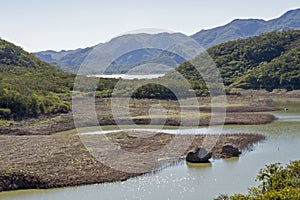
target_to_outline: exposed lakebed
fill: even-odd
[[[35,190],[4,192],[0,194],[1,199],[8,200],[16,200],[20,199],[25,200],[46,199],[111,199],[207,199],[211,199],[221,193],[229,194],[239,192],[246,192],[248,187],[257,185],[255,178],[258,171],[267,164],[278,162],[286,163],[292,160],[299,159],[300,153],[299,145],[300,143],[300,119],[299,104],[291,104],[287,112],[280,112],[274,113],[278,120],[271,124],[265,125],[225,125],[222,133],[226,134],[239,133],[258,133],[266,136],[266,140],[253,146],[253,151],[244,152],[238,159],[222,159],[212,160],[212,165],[189,166],[183,161],[179,161],[175,164],[159,171],[134,178],[121,182],[109,183],[67,188],[46,190]],[[194,131],[199,132],[207,133],[207,128],[201,128]],[[172,130],[163,130],[169,133],[175,132]]]

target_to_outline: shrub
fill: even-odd
[[[249,189],[249,194],[244,195],[240,194],[236,194],[232,196],[221,195],[214,200],[300,200],[300,160],[290,162],[287,166],[283,167],[278,163],[268,165],[263,169],[261,169],[257,176],[256,180],[262,183],[257,187]]]
[[[7,108],[0,108],[0,117],[7,119],[10,118],[11,114],[11,110]]]

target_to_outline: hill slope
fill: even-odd
[[[232,41],[218,45],[208,49],[208,52],[215,62],[217,67],[218,67],[225,86],[249,89],[256,89],[263,88],[270,91],[276,88],[284,88],[289,90],[300,89],[300,31],[284,31],[282,32],[275,32],[264,34],[246,39],[240,39],[236,41]],[[196,81],[201,83],[202,78],[192,66],[187,62],[175,69],[191,81]],[[169,73],[168,76],[172,76]]]
[[[66,112],[71,108],[68,102],[62,100],[62,97],[69,93],[73,85],[74,76],[70,75],[58,70],[54,67],[40,60],[33,55],[16,46],[15,45],[4,40],[0,40],[0,117],[5,118],[14,118],[35,117],[42,114],[61,112]]]
[[[297,10],[292,10],[287,12],[280,17],[272,20],[266,21],[259,19],[237,19],[223,26],[207,30],[202,30],[195,34],[190,36],[201,44],[205,48],[209,48],[215,45],[223,43],[227,41],[235,40],[240,38],[243,39],[253,36],[256,36],[264,33],[276,31],[291,30],[300,30],[300,9],[295,9]]]

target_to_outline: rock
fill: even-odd
[[[193,152],[189,152],[186,158],[187,163],[188,162],[195,163],[208,163],[210,158],[212,157],[212,153],[207,151],[206,149],[199,147],[201,148],[196,148]]]
[[[225,157],[238,157],[241,153],[241,152],[238,147],[235,147],[237,146],[230,144],[228,144],[222,147],[222,151],[221,154]]]

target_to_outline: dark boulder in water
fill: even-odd
[[[208,163],[210,158],[212,157],[212,153],[201,147],[197,148],[192,152],[189,152],[186,158],[187,163],[188,162],[195,163]]]
[[[238,157],[241,153],[241,152],[238,147],[235,147],[237,146],[230,144],[228,144],[222,147],[222,151],[221,153],[223,157]]]

